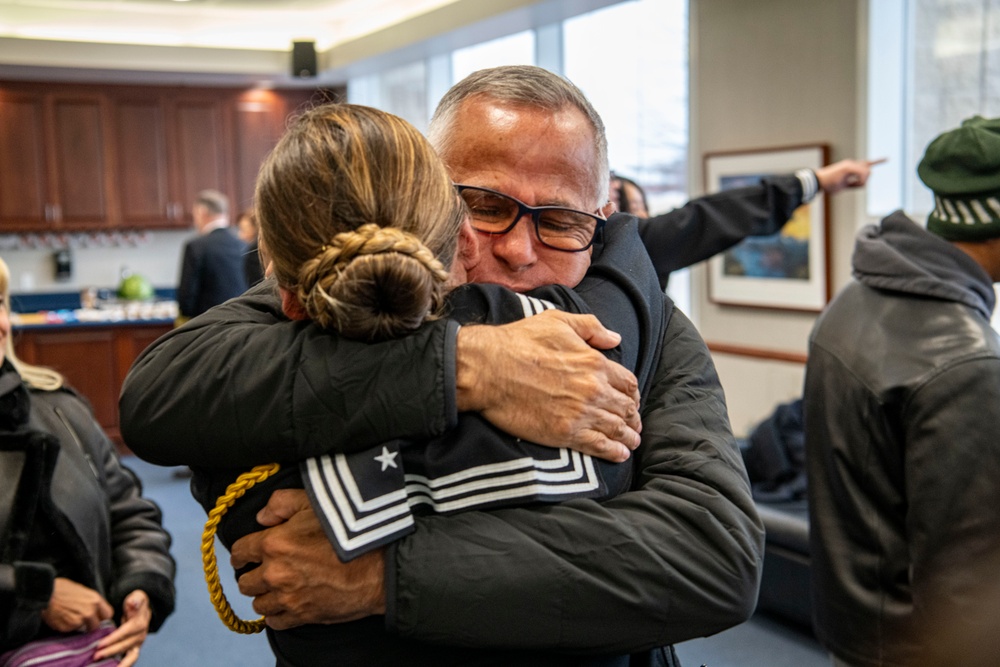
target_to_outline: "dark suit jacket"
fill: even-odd
[[[247,248],[230,227],[214,230],[187,243],[183,254],[181,278],[177,291],[177,298],[180,314],[186,317],[194,317],[214,306],[243,293],[247,288],[243,267],[243,255]]]

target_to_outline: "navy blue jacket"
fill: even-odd
[[[187,243],[184,249],[181,276],[177,291],[177,298],[180,315],[187,317],[194,317],[227,300],[243,293],[247,288],[243,262],[246,246],[229,227],[214,230]]]

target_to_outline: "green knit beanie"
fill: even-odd
[[[928,217],[927,229],[948,241],[979,241],[1000,236],[1000,118],[988,119],[976,116],[964,121],[959,128],[943,133],[930,143],[917,169],[919,177],[935,194],[935,207]]]

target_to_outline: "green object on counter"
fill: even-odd
[[[151,283],[143,276],[136,274],[132,274],[123,279],[120,284],[117,291],[117,295],[120,299],[138,301],[145,301],[153,299],[155,295],[154,289]]]

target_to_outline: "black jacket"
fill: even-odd
[[[953,660],[920,662],[936,644],[932,632],[950,622],[953,635],[990,617],[978,603],[978,592],[997,575],[992,569],[984,581],[979,565],[1000,553],[1000,516],[995,506],[1000,494],[1000,442],[996,436],[1000,409],[1000,338],[989,324],[995,298],[990,276],[969,256],[897,212],[860,233],[853,260],[856,281],[840,293],[817,322],[811,337],[805,388],[805,414],[815,625],[819,638],[831,652],[851,665],[903,667],[918,664],[949,664]]]
[[[149,595],[153,615],[150,627],[154,632],[173,610],[175,564],[169,553],[170,537],[162,527],[160,510],[155,503],[141,496],[140,483],[131,471],[122,466],[112,446],[82,400],[69,390],[45,391],[27,390],[8,362],[4,362],[2,376],[17,383],[5,382],[5,417],[9,416],[8,401],[18,392],[29,407],[28,420],[18,425],[7,424],[0,434],[0,538],[0,651],[23,644],[46,630],[40,615],[48,604],[55,576],[68,577],[103,594],[120,616],[123,599],[133,590],[142,589]]]
[[[212,307],[241,294],[248,288],[244,270],[244,256],[246,246],[230,227],[213,230],[188,242],[183,251],[181,275],[176,294],[180,315],[193,318]]]

